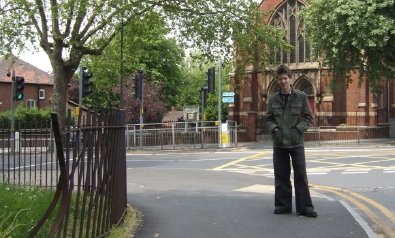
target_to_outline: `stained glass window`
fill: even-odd
[[[293,0],[288,0],[278,7],[271,19],[270,24],[276,27],[284,29],[285,35],[285,40],[294,47],[288,54],[283,50],[277,50],[276,55],[276,60],[280,61],[281,58],[282,63],[299,63],[306,62],[310,61],[311,47],[310,43],[306,39],[304,35],[304,29],[303,18],[298,14],[304,6],[301,2]]]

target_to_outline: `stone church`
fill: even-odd
[[[259,6],[263,11],[272,11],[267,23],[285,30],[286,34],[284,39],[294,47],[290,52],[282,51],[277,51],[275,57],[277,64],[273,68],[280,64],[288,65],[292,71],[292,80],[294,88],[304,91],[308,96],[311,109],[314,115],[314,126],[331,126],[346,125],[353,126],[360,125],[371,126],[388,125],[390,118],[395,118],[395,82],[391,80],[383,81],[383,94],[375,95],[371,93],[369,85],[364,81],[358,85],[358,72],[352,75],[352,83],[348,85],[337,82],[335,90],[330,90],[331,73],[321,60],[315,61],[312,55],[311,43],[306,39],[303,19],[299,14],[301,10],[309,1],[300,0],[263,0]],[[240,80],[234,79],[238,86],[234,103],[229,105],[229,119],[236,121],[243,127],[247,128],[249,140],[253,141],[256,134],[264,133],[265,125],[264,117],[269,96],[277,92],[279,88],[274,71],[258,71],[258,75],[254,77],[250,70],[247,79]]]

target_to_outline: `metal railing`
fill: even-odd
[[[145,124],[133,124],[127,125],[126,132],[126,145],[127,149],[160,149],[164,150],[173,149],[190,149],[228,147],[233,147],[237,146],[237,126],[235,121],[227,121],[224,128],[220,129],[221,126],[215,121],[196,121],[194,122],[177,122],[167,123]]]
[[[26,125],[18,124],[14,133],[4,125],[0,131],[0,182],[20,186],[35,186],[56,189],[54,197],[45,214],[30,232],[29,237],[34,237],[52,213],[55,213],[55,220],[50,225],[51,229],[47,237],[104,237],[111,227],[121,222],[127,207],[126,182],[126,163],[124,111],[114,110],[107,113],[91,114],[84,118],[79,117],[77,122],[71,121],[71,111],[68,112],[68,123],[65,130],[61,130],[56,114],[51,115],[52,121],[29,121]]]
[[[305,144],[312,146],[328,145],[333,144],[333,145],[346,144],[359,144],[361,143],[377,141],[376,139],[389,138],[389,125],[383,125],[381,126],[329,126],[315,127],[308,129],[305,133]],[[263,130],[257,137],[258,142],[271,142],[271,135],[267,130]]]
[[[56,162],[56,157],[54,153],[54,141],[50,121],[48,120],[30,121],[25,124],[21,123],[17,125],[17,130],[13,132],[8,128],[2,127],[0,131],[0,182],[8,184],[12,184],[20,186],[27,185],[33,185],[43,187],[50,187],[55,186],[58,181],[59,172],[59,168]]]
[[[140,125],[140,124],[127,125],[126,134],[126,149],[161,150],[188,149],[197,149],[227,147],[237,147],[237,143],[242,142],[246,142],[247,136],[247,130],[243,128],[239,129],[235,121],[231,121],[227,123],[227,131],[224,138],[222,132],[221,140],[227,141],[226,145],[219,146],[219,126],[212,122],[179,122],[169,123],[147,124]],[[305,145],[318,146],[324,144],[358,144],[362,142],[366,142],[381,138],[389,138],[389,126],[384,124],[379,126],[323,126],[310,128],[305,134]],[[258,129],[256,137],[256,142],[266,142],[271,143],[271,134],[265,129]]]
[[[90,114],[81,122],[81,117],[78,118],[77,126],[73,128],[68,124],[64,133],[60,128],[57,114],[51,114],[54,136],[56,144],[56,153],[60,170],[59,181],[56,187],[55,195],[45,214],[31,231],[28,237],[34,237],[58,205],[54,222],[51,225],[48,237],[102,237],[109,231],[111,227],[121,222],[127,208],[126,181],[126,169],[125,128],[124,124],[125,112],[121,110],[115,110],[107,113],[97,114]],[[71,137],[73,143],[69,143]],[[71,116],[69,111],[69,120]]]

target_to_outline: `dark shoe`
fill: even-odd
[[[288,214],[292,213],[292,210],[288,208],[282,207],[276,207],[274,211],[274,214]]]
[[[304,211],[298,213],[299,216],[303,216],[312,218],[316,218],[318,215],[316,211],[314,210],[308,210]]]

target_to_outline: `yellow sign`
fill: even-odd
[[[79,116],[80,114],[80,107],[75,107],[75,116]]]

